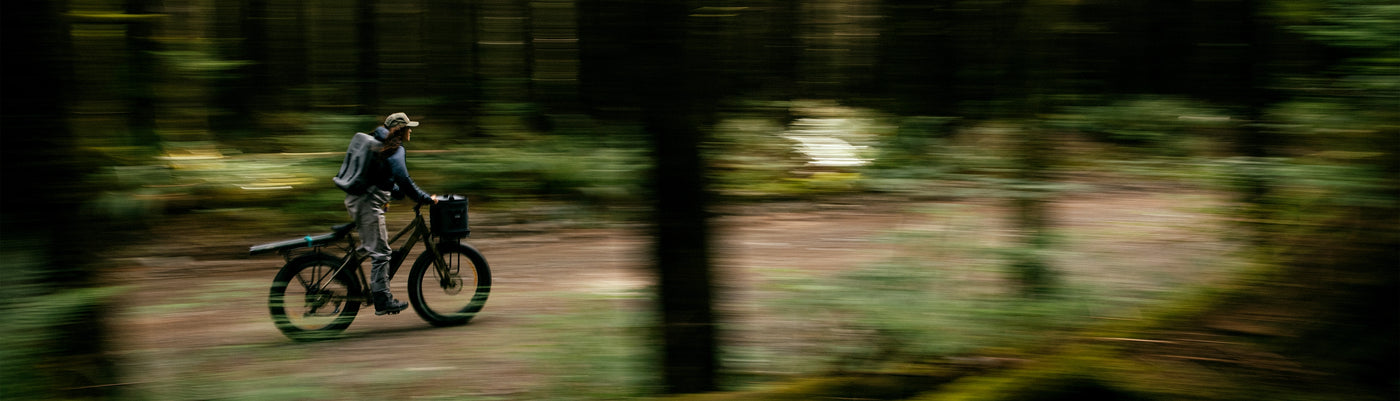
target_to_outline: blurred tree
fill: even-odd
[[[430,108],[424,112],[433,116],[433,124],[440,127],[446,122],[452,126],[466,128],[475,126],[475,115],[481,110],[478,75],[479,42],[479,1],[447,0],[426,0],[423,5],[424,13],[422,18],[424,43],[423,51],[426,55],[425,70],[427,85],[424,96],[431,100]],[[435,132],[434,137],[447,133]],[[452,135],[465,135],[465,132]]]
[[[252,75],[257,65],[252,59],[254,52],[253,44],[261,43],[253,32],[252,26],[263,19],[255,13],[260,10],[255,5],[255,0],[219,0],[214,3],[212,19],[213,54],[220,59],[236,63],[221,74],[210,78],[210,128],[220,139],[238,139],[253,135],[253,105],[254,86],[246,84],[246,77]]]
[[[627,16],[628,7],[617,0],[580,0],[579,47],[581,94],[584,111],[592,115],[607,118],[631,114],[618,109],[635,107],[640,104],[633,93],[635,83],[628,79],[627,74],[631,69],[628,61],[637,55],[628,53],[626,45],[632,38],[628,29],[619,29],[619,25],[625,25],[621,20]]]
[[[262,12],[262,20],[254,24],[260,31],[250,34],[257,38],[262,39],[260,43],[250,43],[249,46],[262,46],[254,51],[254,62],[263,64],[245,85],[252,85],[259,88],[255,93],[255,103],[260,111],[273,114],[305,111],[310,103],[309,94],[310,72],[308,68],[311,42],[308,38],[309,23],[307,5],[300,1],[286,0],[250,0],[254,5],[254,10]]]
[[[201,8],[193,6],[203,0],[168,0],[151,6],[153,10],[129,14],[137,17],[156,10],[161,13],[148,28],[153,45],[135,52],[155,55],[156,59],[147,65],[141,65],[148,73],[160,77],[155,79],[153,103],[136,105],[130,112],[136,114],[150,113],[166,153],[193,152],[206,155],[219,154],[210,127],[211,84],[215,78],[236,67],[238,63],[228,62],[220,58],[213,41],[208,40],[216,30],[212,15]],[[142,106],[154,110],[138,110]]]
[[[497,135],[525,131],[530,105],[532,85],[531,33],[528,28],[530,23],[528,3],[512,0],[483,0],[480,6],[480,17],[478,21],[479,38],[477,45],[482,105],[479,130]]]
[[[156,145],[159,141],[156,131],[156,110],[158,63],[156,56],[157,49],[153,38],[155,30],[154,23],[133,23],[126,25],[127,30],[126,37],[128,54],[130,58],[126,80],[128,86],[129,108],[126,113],[129,120],[126,124],[139,144],[146,146]],[[125,13],[131,15],[153,14],[155,10],[150,0],[126,0]]]
[[[637,80],[636,97],[642,101],[643,121],[652,142],[655,169],[650,180],[654,198],[654,263],[658,273],[661,322],[663,374],[667,393],[686,393],[710,391],[717,388],[718,360],[717,325],[712,303],[713,291],[709,240],[708,199],[700,150],[703,139],[702,126],[712,105],[711,70],[703,45],[687,40],[693,32],[691,4],[684,1],[637,1],[621,3],[627,7],[627,19],[619,22],[629,24],[627,42],[632,58],[627,72]]]
[[[955,85],[957,69],[962,65],[961,55],[956,52],[955,31],[958,23],[952,2],[931,2],[912,0],[888,0],[883,2],[883,14],[887,19],[882,25],[878,75],[883,77],[879,90],[892,96],[898,100],[891,105],[895,112],[912,115],[954,115],[958,96]]]
[[[1318,67],[1312,74],[1285,78],[1310,85],[1290,86],[1286,95],[1296,96],[1296,105],[1282,106],[1273,115],[1260,114],[1271,123],[1268,139],[1283,138],[1277,130],[1282,128],[1297,134],[1288,144],[1305,148],[1310,153],[1292,161],[1291,169],[1274,168],[1272,189],[1255,195],[1269,197],[1256,203],[1270,219],[1264,258],[1286,267],[1280,285],[1273,286],[1279,299],[1302,298],[1299,311],[1310,324],[1296,328],[1298,335],[1278,341],[1278,347],[1334,374],[1340,382],[1394,397],[1400,366],[1400,296],[1400,132],[1400,65],[1397,60],[1400,38],[1400,7],[1388,0],[1334,0],[1291,14],[1275,3],[1271,17],[1295,20],[1292,29],[1328,50],[1309,55],[1317,61],[1298,63]],[[1315,195],[1318,199],[1304,204],[1297,198]]]
[[[577,8],[574,1],[555,0],[530,2],[531,40],[531,67],[532,95],[536,101],[560,110],[577,110],[579,54]]]
[[[1207,19],[1214,24],[1202,24],[1201,30],[1205,42],[1236,48],[1229,52],[1212,52],[1204,62],[1216,65],[1202,79],[1213,84],[1204,91],[1208,97],[1234,105],[1239,109],[1245,123],[1238,127],[1239,133],[1234,140],[1236,151],[1248,161],[1237,173],[1241,200],[1244,209],[1241,213],[1252,242],[1258,246],[1263,246],[1273,239],[1268,221],[1276,208],[1270,205],[1271,178],[1264,167],[1275,153],[1272,148],[1280,145],[1264,117],[1266,109],[1278,100],[1269,88],[1272,84],[1269,69],[1272,63],[1270,37],[1274,23],[1264,11],[1263,0],[1237,0],[1233,1],[1206,3],[1201,6],[1215,18]]]
[[[118,375],[115,366],[106,352],[108,331],[102,321],[106,303],[91,290],[99,285],[102,250],[111,242],[103,238],[111,227],[86,207],[100,192],[88,184],[88,175],[102,166],[79,148],[78,133],[71,130],[66,114],[72,94],[73,57],[67,1],[24,1],[7,3],[3,18],[4,49],[15,55],[3,57],[3,117],[7,139],[0,158],[3,194],[0,222],[4,260],[3,297],[13,309],[6,330],[6,351],[0,397],[8,399],[50,398],[75,399],[110,397]]]
[[[379,56],[377,41],[379,24],[376,19],[376,0],[356,0],[354,16],[355,41],[356,57],[355,72],[358,98],[355,103],[359,105],[357,111],[361,114],[375,115],[383,113],[379,110],[380,84],[378,78],[379,70],[378,66]]]
[[[436,54],[428,53],[428,44],[432,39],[424,35],[428,29],[425,13],[425,0],[406,1],[376,1],[372,3],[375,41],[366,45],[373,46],[375,57],[372,68],[378,73],[373,79],[379,90],[378,100],[381,110],[370,114],[377,116],[402,111],[404,107],[412,106],[418,108],[431,102],[427,97],[434,79],[427,75],[429,63]]]
[[[760,70],[767,73],[759,75],[759,92],[765,96],[784,100],[798,96],[797,87],[797,71],[799,67],[799,55],[803,50],[794,34],[800,19],[798,10],[801,2],[797,0],[768,0],[770,12],[766,13],[768,19],[758,21],[763,24],[758,30],[761,34],[756,35],[759,40],[744,38],[747,42],[759,47],[761,58]]]
[[[357,52],[362,51],[358,42],[362,29],[367,28],[369,33],[374,33],[373,26],[366,27],[360,24],[359,18],[364,15],[356,8],[361,2],[351,2],[322,0],[309,2],[312,12],[307,16],[310,22],[306,28],[309,42],[307,59],[311,89],[311,106],[322,112],[345,114],[358,112],[369,99],[362,98],[362,92],[375,87],[375,81],[361,82],[356,72],[365,67],[359,63]]]
[[[798,2],[799,24],[796,30],[791,33],[804,51],[797,54],[798,97],[812,97],[824,99],[849,97],[868,92],[877,79],[872,70],[877,59],[879,28],[878,2],[858,0],[822,0]]]
[[[1053,194],[1048,188],[1051,181],[1051,165],[1054,151],[1050,141],[1050,132],[1040,126],[1028,126],[1018,132],[1017,167],[1016,177],[1019,187],[1012,196],[1011,202],[1015,212],[1014,219],[1020,240],[1019,248],[1011,253],[1011,268],[1021,294],[1032,297],[1046,295],[1055,289],[1055,273],[1046,255],[1052,245],[1050,202]]]
[[[1018,133],[1017,165],[1016,178],[1020,187],[1011,201],[1015,211],[1015,222],[1021,238],[1020,250],[1013,252],[1012,267],[1023,294],[1030,296],[1045,295],[1054,289],[1055,275],[1046,254],[1050,247],[1052,225],[1049,206],[1052,193],[1048,188],[1052,178],[1051,172],[1055,150],[1051,143],[1052,133],[1038,122],[1042,116],[1054,112],[1057,107],[1053,98],[1071,88],[1061,79],[1066,72],[1067,48],[1058,44],[1063,27],[1070,19],[1066,5],[1046,0],[1028,0],[1016,7],[1020,12],[1019,19],[1010,35],[1013,39],[1007,50],[1010,54],[1006,56],[1011,61],[1010,74],[1022,87],[1008,89],[1017,96],[1009,101],[1008,115],[1027,122]]]

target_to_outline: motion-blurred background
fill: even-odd
[[[203,348],[164,353],[123,343],[122,322],[220,302],[196,296],[146,302],[152,291],[124,277],[160,261],[236,259],[238,248],[345,221],[341,192],[329,183],[351,133],[374,129],[388,113],[405,112],[422,123],[409,146],[410,170],[430,192],[469,194],[482,225],[547,224],[547,234],[582,228],[641,233],[642,266],[659,280],[626,295],[662,307],[590,309],[579,317],[548,317],[520,331],[597,334],[597,344],[552,337],[522,345],[517,365],[571,367],[568,374],[541,370],[519,389],[492,394],[426,389],[414,394],[452,399],[612,399],[672,392],[740,390],[789,378],[953,366],[952,384],[886,392],[833,385],[807,397],[1011,399],[1388,399],[1397,398],[1400,237],[1400,5],[1387,0],[818,0],[685,1],[557,0],[70,0],[4,2],[1,132],[3,211],[0,299],[6,301],[0,398],[258,399],[391,398],[415,379],[393,388],[277,378],[285,348]],[[770,217],[773,210],[827,219],[833,206],[899,222],[854,239],[871,245],[859,264],[820,273],[803,270],[795,254],[821,254],[810,242],[836,234],[795,231],[783,242],[726,242],[717,215]],[[257,323],[262,277],[236,287]],[[807,330],[795,344],[753,339],[781,328]],[[737,255],[767,246],[772,261],[739,263]],[[231,368],[202,375],[158,364]],[[149,254],[150,242],[173,240],[186,246]],[[565,357],[580,348],[606,355],[585,362]],[[197,294],[214,291],[192,275],[181,279]]]

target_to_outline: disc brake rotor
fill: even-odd
[[[333,294],[328,292],[324,292],[309,293],[305,295],[306,300],[307,310],[304,314],[304,317],[317,316],[315,315],[334,316],[340,314],[340,303],[334,301]],[[320,309],[329,305],[333,306],[332,310],[328,312],[318,313]]]

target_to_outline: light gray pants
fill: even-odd
[[[375,293],[389,293],[388,276],[391,254],[392,250],[389,243],[384,214],[387,204],[390,200],[390,193],[377,188],[372,187],[363,195],[347,195],[345,202],[347,210],[356,223],[363,249],[367,252],[372,264],[370,273],[371,291]]]

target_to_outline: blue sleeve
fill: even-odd
[[[404,148],[400,147],[388,160],[394,184],[397,192],[403,193],[417,203],[427,203],[431,202],[431,195],[421,190],[415,183],[409,175],[406,165],[405,156],[406,152]]]

